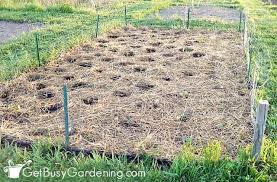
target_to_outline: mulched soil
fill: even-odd
[[[72,146],[119,153],[132,153],[145,152],[159,157],[172,158],[181,150],[183,144],[189,140],[199,149],[212,140],[221,140],[225,154],[234,155],[238,149],[250,143],[253,129],[250,119],[249,92],[247,88],[246,67],[241,36],[236,32],[230,32],[195,30],[186,30],[136,29],[130,27],[124,30],[117,30],[102,37],[82,45],[69,53],[62,55],[59,59],[40,69],[23,75],[2,85],[0,91],[0,118],[3,135],[10,135],[22,140],[34,140],[43,138],[60,139],[64,137],[63,104],[62,88],[64,83],[68,85],[70,121],[74,123],[70,132],[70,140]]]

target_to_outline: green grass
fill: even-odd
[[[146,156],[139,163],[129,162],[125,156],[110,159],[94,153],[93,157],[87,157],[81,154],[77,156],[67,153],[62,153],[59,144],[54,151],[48,143],[42,142],[34,145],[31,151],[24,150],[19,148],[7,145],[0,148],[0,168],[2,169],[8,165],[8,160],[12,160],[15,163],[24,163],[24,161],[31,160],[33,161],[30,166],[32,171],[37,171],[46,167],[51,171],[65,171],[73,166],[78,171],[90,171],[95,169],[97,171],[116,171],[117,175],[113,177],[96,177],[92,178],[88,176],[87,178],[66,176],[65,178],[59,177],[52,178],[42,177],[25,177],[21,174],[20,180],[9,180],[3,170],[0,170],[0,181],[49,181],[195,181],[193,182],[203,181],[273,181],[277,179],[277,157],[276,144],[265,142],[263,153],[259,163],[255,163],[250,156],[249,149],[245,149],[233,160],[229,159],[221,154],[221,148],[218,142],[213,142],[204,149],[202,154],[196,156],[194,149],[189,143],[184,146],[182,151],[179,156],[175,159],[170,167],[166,167],[158,166],[156,161]],[[139,177],[131,177],[123,176],[128,171],[135,171],[142,176]]]
[[[272,9],[272,7],[277,7],[272,5],[267,5],[258,0],[240,0],[241,5],[249,16],[250,20],[249,24],[252,37],[253,61],[253,71],[255,70],[259,72],[258,83],[258,88],[257,99],[267,99],[270,104],[270,110],[268,118],[267,132],[268,136],[274,140],[277,140],[277,49],[276,45],[277,39],[277,15],[276,10]]]

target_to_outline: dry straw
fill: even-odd
[[[224,152],[233,155],[242,147],[250,143],[252,134],[252,125],[250,121],[249,94],[247,87],[247,77],[241,36],[236,32],[229,32],[194,30],[170,30],[125,28],[125,30],[118,30],[81,46],[64,55],[58,60],[36,71],[31,72],[11,81],[1,88],[0,113],[0,120],[6,124],[2,134],[14,136],[22,140],[34,140],[44,138],[62,138],[64,134],[63,106],[62,85],[67,82],[69,91],[69,118],[75,120],[75,128],[70,130],[70,144],[81,148],[128,153],[145,152],[161,157],[172,158],[177,154],[184,143],[191,140],[196,147],[200,148],[211,140],[219,140],[223,143]]]

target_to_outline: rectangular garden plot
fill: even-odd
[[[33,141],[42,138],[48,138],[55,139],[64,138],[64,123],[62,87],[65,82],[68,86],[70,123],[70,146],[119,153],[138,153],[143,152],[160,157],[172,158],[180,151],[183,144],[189,140],[199,149],[212,140],[218,140],[222,142],[225,153],[233,155],[240,148],[251,142],[252,130],[252,125],[250,121],[249,96],[246,77],[246,67],[241,35],[236,32],[228,32],[196,30],[181,30],[139,29],[128,28],[128,29],[115,31],[91,42],[85,44],[64,55],[58,60],[39,70],[27,73],[1,86],[0,96],[0,118],[3,130],[3,135],[12,136],[22,140],[29,140]]]

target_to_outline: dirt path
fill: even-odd
[[[232,155],[236,153],[238,148],[242,147],[251,142],[252,130],[249,114],[249,99],[247,86],[246,65],[244,61],[243,47],[241,37],[238,32],[214,32],[195,30],[170,30],[148,29],[130,29],[123,31],[118,31],[81,46],[61,58],[58,62],[22,76],[1,87],[0,96],[0,120],[3,124],[4,134],[14,136],[24,140],[34,140],[45,137],[53,140],[64,136],[63,105],[62,87],[64,83],[68,83],[69,91],[70,120],[74,122],[74,128],[71,132],[70,140],[72,145],[80,147],[113,152],[134,153],[143,151],[158,156],[173,158],[180,150],[186,141],[191,140],[195,146],[200,148],[211,140],[219,140],[223,143],[224,152]]]
[[[192,18],[216,20],[226,21],[239,22],[240,18],[240,13],[238,10],[227,8],[218,7],[206,6],[199,6],[197,7],[193,7],[192,10]],[[180,6],[176,7],[172,7],[168,9],[162,10],[160,12],[160,16],[165,19],[169,19],[173,18],[177,16],[181,17],[185,19],[187,18],[187,8],[189,7],[183,6]]]
[[[4,21],[0,21],[0,43],[3,43],[13,38],[20,36],[21,34],[25,32],[29,32],[37,28],[41,28],[42,26],[42,24],[38,23],[33,24],[27,23],[17,23]]]

